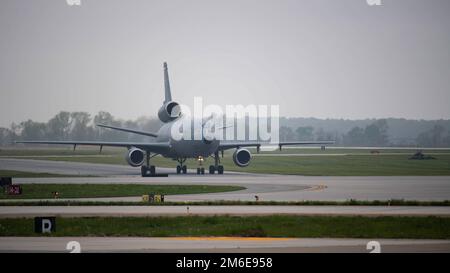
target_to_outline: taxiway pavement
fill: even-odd
[[[450,240],[422,240],[400,239],[366,239],[302,238],[262,238],[206,237],[141,238],[131,237],[0,237],[0,252],[70,252],[66,248],[68,242],[75,241],[80,243],[81,252],[201,252],[242,253],[249,252],[253,253],[298,252],[352,252],[369,253],[372,249],[367,250],[367,243],[371,241],[380,242],[380,252],[442,252],[446,253],[450,252]]]
[[[330,215],[335,216],[353,216],[357,215],[364,216],[435,216],[450,217],[450,207],[446,206],[439,207],[433,206],[282,206],[278,205],[274,206],[267,205],[259,206],[251,205],[243,206],[239,205],[231,206],[168,206],[163,206],[0,206],[0,218],[18,218],[42,216],[73,217],[122,217],[131,216],[135,217],[156,216],[179,216],[200,215],[204,216],[219,215],[248,216],[283,215],[282,214],[311,216],[316,215],[326,216]]]

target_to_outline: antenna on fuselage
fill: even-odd
[[[170,86],[168,72],[168,67],[166,62],[164,62],[164,77],[165,95],[165,99],[164,103],[166,103],[172,101]]]

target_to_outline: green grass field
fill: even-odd
[[[282,151],[267,152],[254,156],[249,166],[245,168],[237,167],[233,162],[229,151],[222,160],[225,170],[261,173],[333,176],[381,176],[404,175],[450,175],[450,153],[446,151],[433,150],[423,152],[436,158],[432,160],[410,160],[409,158],[416,150],[380,150],[380,154],[371,154],[369,150],[353,150],[331,149],[322,151],[318,149],[286,149]],[[16,156],[22,158],[93,163],[120,164],[126,164],[124,157],[125,149],[107,149],[100,157],[96,149],[84,149],[73,152],[69,149],[8,150],[0,150],[0,156]],[[152,159],[152,164],[161,167],[176,167],[177,161],[157,156]],[[266,154],[278,154],[280,153],[320,154],[317,156],[262,156]],[[186,161],[187,167],[196,168],[198,164],[194,159]],[[213,161],[211,157],[204,161],[204,166],[208,167]],[[347,155],[332,155],[344,153]]]
[[[130,236],[151,237],[182,236],[233,236],[256,237],[308,237],[321,238],[325,237],[342,238],[396,238],[401,239],[405,238],[424,239],[450,239],[450,218],[428,217],[355,217],[289,216],[282,216],[237,217],[225,216],[217,216],[153,217],[110,217],[100,218],[96,217],[90,218],[57,218],[56,223],[57,227],[56,232],[49,236]],[[48,236],[34,233],[33,224],[33,219],[0,219],[0,236]]]
[[[141,196],[148,193],[169,195],[184,194],[207,193],[233,191],[245,189],[244,187],[232,186],[220,186],[198,185],[151,185],[129,184],[22,184],[23,194],[18,196],[14,196],[6,195],[3,191],[0,195],[0,199],[49,199],[53,198],[52,192],[58,191],[59,195],[59,198],[84,198],[109,197]]]

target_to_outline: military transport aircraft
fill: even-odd
[[[141,176],[154,176],[156,173],[155,166],[150,164],[150,159],[157,155],[176,160],[179,163],[176,168],[177,174],[187,174],[187,168],[184,164],[187,158],[194,158],[201,162],[205,157],[214,156],[214,165],[209,166],[209,174],[215,174],[213,173],[223,174],[224,168],[220,163],[219,152],[223,155],[223,150],[236,149],[232,157],[234,162],[237,166],[244,167],[248,166],[252,157],[250,151],[242,147],[256,147],[258,152],[264,143],[257,141],[244,141],[238,142],[234,141],[208,140],[204,138],[201,140],[176,140],[171,135],[171,129],[175,122],[182,117],[180,104],[172,100],[167,63],[164,63],[164,73],[165,99],[161,107],[158,112],[159,119],[164,123],[157,133],[142,131],[126,128],[117,127],[101,124],[96,125],[100,127],[142,135],[154,138],[154,141],[142,143],[128,142],[79,141],[18,141],[15,143],[52,144],[59,144],[74,145],[74,150],[77,145],[83,145],[100,146],[100,151],[103,146],[123,147],[128,148],[125,157],[128,164],[134,167],[141,167]],[[281,151],[281,146],[288,145],[320,144],[322,145],[335,143],[332,141],[303,141],[299,142],[281,142],[277,143]],[[205,170],[200,164],[197,170],[197,174],[204,174]]]

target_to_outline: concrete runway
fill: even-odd
[[[135,175],[140,174],[140,169],[125,165],[97,164],[60,161],[40,160],[19,159],[11,158],[0,158],[0,169],[7,170],[11,170],[28,172],[73,175],[89,175],[100,176],[123,175]]]
[[[120,217],[131,216],[135,217],[154,216],[177,216],[200,215],[222,215],[245,216],[282,215],[284,214],[295,215],[305,215],[310,216],[317,215],[326,216],[330,215],[335,216],[352,216],[356,215],[369,216],[433,216],[450,217],[450,207],[446,206],[439,207],[431,206],[322,206],[259,206],[249,205],[247,206],[0,206],[0,218],[19,218],[41,216],[74,217],[104,217],[108,216],[113,217]]]
[[[450,176],[392,176],[386,177],[366,176],[362,177],[352,176],[309,176],[257,174],[229,172],[223,175],[199,175],[193,174],[181,175],[173,174],[173,169],[156,168],[161,172],[170,172],[169,177],[151,177],[143,178],[138,175],[139,170],[128,166],[118,165],[32,160],[0,158],[0,169],[55,173],[63,174],[100,175],[107,174],[111,177],[99,177],[41,178],[20,178],[14,179],[15,183],[127,183],[150,184],[194,184],[217,185],[236,185],[246,187],[246,190],[224,193],[179,195],[167,196],[168,201],[236,200],[254,200],[257,194],[261,200],[268,201],[335,200],[346,200],[350,199],[365,200],[383,200],[396,199],[419,200],[450,200]],[[103,200],[122,200],[126,201],[139,200],[139,196],[129,198],[107,198]]]
[[[279,252],[333,252],[351,252],[368,253],[372,250],[367,250],[367,243],[374,240],[380,243],[381,252],[450,252],[450,240],[425,240],[395,239],[369,239],[297,238],[261,238],[205,237],[141,238],[131,237],[112,237],[108,238],[102,237],[0,237],[0,252],[69,252],[66,248],[67,243],[71,241],[80,242],[81,252],[221,252],[225,253],[248,252],[270,253]]]

